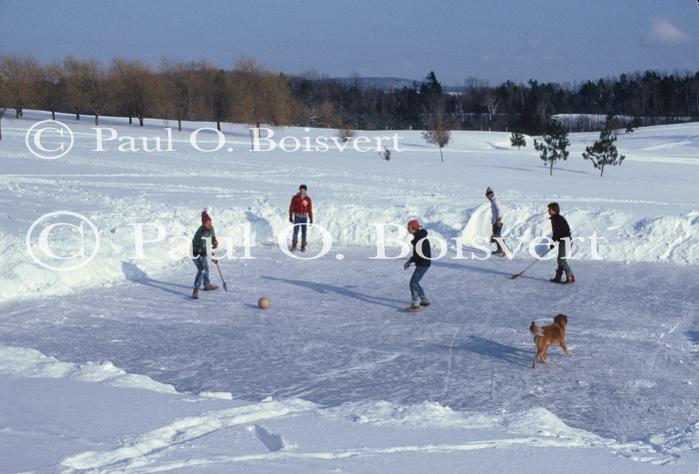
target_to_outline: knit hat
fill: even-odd
[[[212,219],[208,213],[206,209],[202,211],[201,216],[201,220],[202,224],[204,224],[208,222],[212,222]]]
[[[410,220],[407,225],[409,229],[416,230],[420,228],[421,226],[418,220],[416,219],[412,219],[414,220]]]
[[[485,195],[494,194],[494,192],[491,187],[487,187]]]

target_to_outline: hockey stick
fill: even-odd
[[[214,262],[216,266],[221,279],[224,290],[224,291],[228,292],[227,288],[227,284],[222,274],[220,267],[218,263],[218,260],[214,260]]]
[[[537,258],[529,265],[522,271],[511,276],[511,279],[516,279],[522,276],[528,270],[540,260]],[[543,254],[546,255],[550,249]]]
[[[516,279],[520,277],[535,264],[539,261],[537,260],[539,259],[535,260],[522,271],[511,276],[511,279]]]

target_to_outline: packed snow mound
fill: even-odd
[[[433,403],[405,406],[382,402],[359,404],[348,404],[329,409],[301,400],[278,401],[269,399],[258,403],[205,412],[200,415],[181,418],[165,426],[123,441],[116,448],[99,451],[88,451],[68,457],[61,462],[62,466],[70,469],[130,472],[140,472],[148,467],[157,470],[163,453],[178,446],[198,444],[222,431],[245,427],[262,444],[268,453],[286,453],[287,462],[297,458],[339,459],[368,455],[395,454],[404,452],[445,453],[497,448],[503,449],[520,446],[558,448],[604,448],[627,458],[653,464],[666,464],[672,457],[656,451],[653,446],[640,443],[618,443],[578,429],[570,428],[548,410],[537,408],[520,413],[497,415],[467,414],[455,412]],[[263,425],[269,422],[278,427],[288,419],[294,419],[302,427],[310,418],[314,430],[320,429],[324,432],[341,427],[343,423],[359,423],[393,430],[409,427],[413,430],[444,430],[466,430],[490,437],[484,440],[440,444],[384,446],[367,446],[366,442],[362,448],[308,452],[306,447],[289,441],[283,434]],[[174,469],[188,466],[267,460],[266,454],[220,456],[213,458],[164,463],[165,468]],[[299,429],[292,430],[298,437]],[[196,439],[199,443],[188,443]]]
[[[96,363],[90,362],[80,365],[67,362],[62,362],[33,349],[14,347],[0,346],[0,374],[19,377],[54,378],[67,378],[87,382],[101,383],[113,386],[135,388],[167,393],[177,393],[172,385],[159,383],[144,375],[130,374],[116,367],[109,361]]]
[[[338,407],[330,408],[324,411],[325,416],[341,418],[353,422],[371,424],[381,426],[429,426],[452,427],[475,427],[489,426],[486,421],[480,420],[474,425],[471,420],[462,413],[453,410],[436,402],[425,402],[415,405],[400,405],[385,401],[380,402],[362,402],[345,404]]]
[[[519,412],[503,412],[496,414],[460,412],[434,402],[405,405],[385,401],[348,403],[328,408],[300,399],[265,399],[256,403],[220,399],[207,402],[229,406],[174,418],[154,429],[115,438],[102,447],[72,454],[63,458],[60,464],[65,472],[81,471],[110,472],[150,472],[209,466],[230,466],[250,463],[285,462],[292,466],[305,460],[324,461],[371,458],[375,463],[377,457],[416,453],[444,456],[460,453],[496,449],[521,451],[539,448],[556,449],[602,449],[621,457],[651,465],[665,465],[698,448],[697,425],[650,437],[646,442],[621,442],[609,439],[569,426],[548,410],[537,407]],[[130,406],[128,410],[154,410],[154,404],[192,404],[193,400],[181,396],[168,385],[159,384],[142,376],[129,374],[108,363],[78,365],[59,361],[34,350],[3,346],[0,350],[0,376],[58,379],[108,385],[123,390],[149,390],[169,399],[143,399],[144,406]],[[247,443],[230,443],[231,434],[246,430],[259,444],[260,448],[246,448]],[[85,391],[87,384],[77,384],[72,388],[63,385],[62,390]],[[12,416],[11,429],[19,429],[21,416]],[[212,451],[224,449],[219,455],[211,456]],[[595,459],[599,459],[600,451],[593,451]],[[351,425],[365,426],[359,431]],[[220,440],[227,440],[223,449]],[[169,412],[178,413],[172,406]]]
[[[335,247],[376,247],[375,223],[395,224],[401,230],[407,221],[417,216],[432,235],[434,248],[444,240],[452,250],[458,241],[469,247],[490,236],[490,211],[483,195],[486,187],[493,186],[503,211],[503,234],[518,258],[528,258],[528,241],[551,234],[545,211],[547,201],[559,201],[575,237],[588,239],[575,244],[573,258],[588,260],[598,258],[626,262],[663,262],[687,265],[699,263],[699,192],[696,183],[697,163],[699,124],[687,124],[645,128],[619,137],[618,146],[628,159],[621,168],[611,168],[602,179],[579,154],[595,138],[595,134],[571,134],[571,158],[555,166],[551,177],[531,148],[503,150],[510,134],[502,132],[458,131],[445,149],[445,164],[439,161],[437,148],[425,144],[420,131],[361,131],[368,137],[399,134],[402,152],[394,152],[389,163],[375,153],[332,150],[328,152],[248,152],[248,129],[242,124],[224,124],[223,131],[232,152],[199,153],[187,142],[190,131],[214,124],[189,122],[174,139],[174,153],[121,152],[110,142],[105,152],[94,153],[95,141],[92,124],[77,122],[69,115],[58,115],[75,132],[75,147],[66,157],[53,161],[37,159],[26,150],[24,136],[31,125],[50,116],[41,111],[26,111],[24,120],[5,119],[5,134],[0,145],[0,198],[6,203],[0,216],[0,300],[67,294],[77,289],[156,278],[177,266],[192,266],[188,259],[173,257],[172,251],[186,246],[198,224],[200,210],[209,208],[218,234],[238,257],[245,239],[243,228],[248,224],[252,244],[258,247],[277,246],[279,235],[288,228],[288,200],[302,182],[308,184],[314,201],[316,227],[327,229]],[[40,267],[28,254],[25,235],[33,222],[47,212],[66,209],[86,216],[99,229],[100,245],[96,257],[78,271],[60,272]],[[148,119],[144,128],[128,126],[123,118],[105,117],[102,124],[117,131],[119,136],[162,137],[166,122]],[[331,129],[273,128],[276,135],[300,138],[335,134]],[[136,259],[134,240],[136,223],[144,223],[147,259]],[[52,238],[51,245],[57,254],[69,253],[74,242],[69,233]],[[311,231],[311,248],[320,249],[320,231]],[[599,242],[596,250],[589,240],[595,234]],[[158,226],[167,235],[162,240],[158,241]]]
[[[103,451],[88,451],[68,458],[62,461],[63,466],[79,470],[94,469],[101,469],[117,464],[123,464],[120,468],[128,470],[132,467],[141,467],[143,458],[174,445],[187,443],[221,430],[239,426],[245,426],[261,421],[295,415],[312,410],[316,405],[302,400],[275,401],[269,400],[254,404],[207,412],[200,415],[179,419],[168,425],[126,441],[115,449]],[[280,451],[283,447],[283,442],[264,430],[255,433],[264,439],[264,443],[270,451]]]
[[[208,398],[226,400],[232,400],[234,395],[229,392],[215,392],[205,391],[199,393],[199,396]]]
[[[570,427],[548,410],[541,408],[533,408],[525,411],[495,415],[491,414],[459,412],[435,402],[425,402],[413,405],[401,405],[384,401],[379,402],[365,402],[351,403],[324,410],[326,416],[341,417],[353,422],[364,423],[380,426],[425,426],[447,428],[491,429],[498,428],[510,433],[531,436],[537,435],[554,437],[573,438],[592,443],[600,443],[603,438],[585,431]]]

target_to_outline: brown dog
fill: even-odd
[[[565,354],[569,355],[571,354],[566,345],[565,340],[565,331],[568,320],[567,316],[563,314],[559,314],[554,317],[554,324],[540,327],[533,320],[530,326],[530,330],[534,337],[534,341],[536,345],[537,351],[531,367],[535,369],[537,358],[547,364],[548,358],[547,353],[548,347],[552,344],[559,343]]]

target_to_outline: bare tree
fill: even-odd
[[[2,123],[2,119],[4,116],[8,106],[9,100],[9,96],[6,85],[5,81],[0,75],[0,140],[2,140],[2,129],[1,125]]]
[[[318,109],[318,115],[317,119],[318,123],[321,127],[328,128],[338,128],[341,122],[335,111],[335,107],[333,103],[328,100],[324,100],[320,105]]]
[[[259,128],[263,119],[265,105],[263,94],[263,79],[266,72],[250,57],[243,56],[238,61],[234,70],[234,80],[237,91],[237,105],[236,110],[244,122],[251,124]]]
[[[231,103],[231,99],[233,92],[230,78],[223,69],[211,70],[208,73],[207,101],[212,117],[217,125],[217,130],[221,132],[221,122],[227,119],[230,115]]]
[[[499,107],[501,102],[493,90],[489,89],[484,95],[483,104],[486,107],[489,119],[489,123],[492,123]]]
[[[41,67],[37,91],[39,100],[40,107],[50,111],[52,115],[52,119],[56,120],[56,111],[62,104],[65,92],[65,76],[63,68],[60,62],[56,62]]]
[[[114,95],[115,103],[118,108],[118,112],[125,114],[128,118],[129,126],[133,123],[134,110],[132,92],[134,85],[138,83],[134,68],[132,67],[133,63],[127,60],[117,58],[112,61],[111,66],[111,71],[115,79],[115,88]]]
[[[80,80],[80,85],[84,95],[86,103],[94,115],[94,124],[99,127],[99,118],[104,112],[113,99],[113,80],[96,60],[85,61]]]
[[[354,130],[345,125],[344,125],[337,129],[337,134],[340,139],[345,142],[350,142],[354,136],[355,134]]]
[[[182,121],[188,119],[191,113],[196,79],[192,65],[165,59],[161,63],[161,71],[164,82],[164,91],[168,105],[167,110],[174,116],[178,123],[178,131],[182,131]]]
[[[345,123],[342,119],[336,112],[334,104],[328,100],[324,100],[316,109],[316,115],[315,119],[318,125],[325,128],[332,128],[337,129],[337,135],[343,142],[349,142],[354,137],[355,133],[349,124]]]
[[[439,147],[441,163],[444,161],[442,148],[450,142],[451,136],[450,126],[451,122],[448,115],[445,111],[444,105],[441,100],[432,104],[427,123],[427,129],[423,132],[423,136],[427,143],[433,144]]]
[[[10,54],[0,57],[0,76],[5,83],[10,102],[10,106],[15,108],[15,117],[18,119],[23,116],[23,109],[32,100],[35,84],[38,78],[39,70],[39,66],[35,59],[30,57]]]
[[[144,126],[144,118],[147,113],[153,112],[160,102],[160,80],[146,64],[139,60],[131,61],[116,58],[112,63],[111,70],[116,86],[115,98],[129,118],[129,124],[133,123],[133,115],[139,118],[139,126]]]
[[[68,106],[72,109],[75,114],[75,118],[79,121],[81,117],[81,113],[84,109],[86,105],[86,101],[85,92],[82,83],[82,79],[86,66],[85,61],[81,61],[69,56],[63,60],[63,68],[65,73],[66,95]]]
[[[258,129],[263,122],[275,125],[284,125],[289,124],[296,108],[290,96],[287,81],[285,76],[272,73],[262,68],[251,58],[244,56],[239,59],[233,72],[233,85],[235,96],[235,120],[253,125]],[[254,137],[251,132],[251,143]]]

